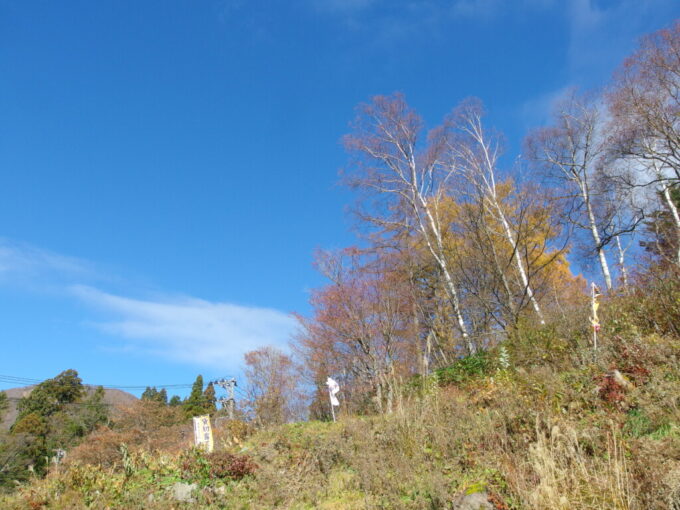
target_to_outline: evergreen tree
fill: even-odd
[[[147,387],[141,396],[141,400],[155,402],[165,405],[167,404],[167,393],[166,389],[157,390],[156,387]]]
[[[16,421],[12,428],[12,435],[21,446],[17,449],[15,462],[19,470],[23,470],[28,471],[28,466],[33,466],[34,473],[43,474],[46,470],[47,466],[45,459],[49,454],[47,442],[49,430],[49,426],[45,417],[41,416],[38,412],[31,412]],[[28,478],[28,473],[23,474]]]
[[[155,400],[157,393],[158,393],[155,387],[151,387],[147,386],[141,396],[141,400],[147,401],[151,401]]]
[[[163,404],[166,405],[168,404],[168,399],[167,390],[164,388],[159,391],[157,396],[158,400],[158,402]]]
[[[198,375],[194,383],[193,383],[191,392],[188,398],[184,401],[183,406],[185,414],[188,417],[198,416],[205,413],[206,407],[205,398],[203,394],[203,380],[202,375]]]
[[[169,405],[173,407],[180,406],[182,405],[182,401],[180,397],[176,395],[174,395],[170,398],[169,403]]]
[[[216,395],[214,387],[211,381],[207,386],[203,394],[204,399],[205,403],[205,411],[210,414],[211,414],[217,411],[216,404]]]

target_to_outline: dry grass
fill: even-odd
[[[655,335],[647,337],[605,338],[599,357],[582,355],[583,363],[574,362],[574,353],[564,352],[571,362],[552,358],[542,365],[524,366],[474,377],[454,386],[423,385],[416,391],[405,392],[393,414],[367,417],[343,417],[339,423],[312,422],[286,425],[255,431],[239,422],[221,422],[216,431],[216,448],[233,454],[246,455],[258,466],[252,475],[239,480],[211,476],[202,481],[196,497],[201,508],[369,510],[449,508],[458,494],[483,490],[493,495],[500,509],[651,510],[680,509],[680,383],[677,340]],[[187,474],[182,468],[182,454],[188,442],[172,414],[152,407],[131,409],[121,430],[101,429],[71,454],[70,464],[1,501],[1,509],[151,508],[175,508],[167,488]],[[600,390],[604,376],[613,369],[620,370],[631,382],[630,387],[618,389],[616,400]],[[127,462],[121,458],[120,442],[130,446]],[[512,352],[534,352],[520,347]]]
[[[598,455],[587,452],[584,444],[590,443],[590,438],[583,432],[569,425],[551,426],[537,419],[536,428],[536,442],[531,445],[524,465],[526,471],[522,477],[515,476],[512,482],[527,508],[541,509],[599,509],[628,510],[635,507],[631,493],[631,482],[620,434],[612,422],[606,432],[606,450]]]

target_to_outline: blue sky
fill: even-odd
[[[680,4],[672,0],[299,0],[259,2],[240,0],[132,0],[66,1],[0,0],[0,374],[42,379],[75,367],[87,382],[122,385],[187,383],[199,372],[210,378],[237,374],[243,352],[264,344],[285,345],[295,325],[288,313],[308,310],[309,289],[323,283],[311,266],[313,250],[352,244],[351,221],[345,212],[352,195],[337,185],[337,172],[347,161],[340,143],[357,104],[376,94],[402,91],[432,126],[465,96],[478,95],[490,111],[489,120],[507,135],[508,159],[516,156],[526,130],[545,121],[552,103],[568,86],[601,87],[640,35],[668,24],[680,14]]]

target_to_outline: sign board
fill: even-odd
[[[214,447],[213,442],[213,438],[209,415],[201,415],[203,416],[193,417],[195,445],[200,448],[204,448],[208,452],[212,452]]]

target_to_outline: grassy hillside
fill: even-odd
[[[72,452],[64,465],[53,468],[45,479],[37,479],[0,498],[0,507],[10,509],[148,508],[342,509],[454,509],[457,496],[479,492],[495,509],[666,509],[680,506],[680,341],[624,327],[603,340],[602,349],[596,354],[553,329],[528,330],[473,363],[464,359],[428,378],[405,381],[394,413],[376,416],[341,416],[338,423],[318,422],[297,423],[255,431],[242,422],[222,422],[217,431],[216,452],[208,455],[190,448],[190,425],[167,422],[167,412],[147,404],[118,429],[101,429]],[[183,487],[189,491],[181,497],[176,492]]]

